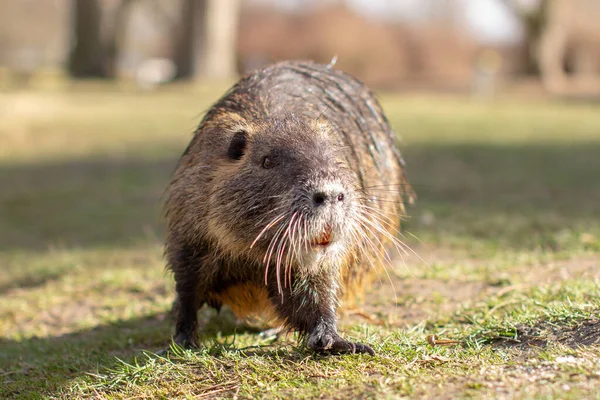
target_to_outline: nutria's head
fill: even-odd
[[[223,139],[222,144],[214,153],[211,192],[207,197],[207,231],[211,241],[223,252],[237,255],[245,253],[267,266],[284,269],[294,266],[305,268],[317,268],[335,265],[354,251],[358,240],[358,217],[360,213],[360,191],[356,175],[348,166],[343,148],[325,120],[311,120],[291,115],[269,117],[258,125],[251,122],[239,122],[221,134]]]

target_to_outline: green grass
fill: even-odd
[[[400,145],[419,198],[405,226],[405,241],[417,252],[397,259],[396,267],[377,281],[360,310],[347,310],[341,316],[341,328],[346,336],[372,345],[378,356],[318,357],[300,347],[293,336],[274,343],[260,338],[253,329],[234,320],[227,312],[219,316],[207,309],[200,312],[204,344],[199,351],[173,350],[165,355],[173,325],[168,313],[173,297],[173,279],[165,273],[161,246],[160,199],[173,168],[201,115],[221,90],[174,87],[149,94],[99,86],[60,92],[17,92],[0,94],[0,355],[0,398],[318,398],[600,398],[596,388],[600,381],[600,115],[597,105],[503,98],[483,104],[456,97],[381,95],[384,107],[401,140]],[[432,344],[432,334],[440,340],[454,340],[448,346]]]

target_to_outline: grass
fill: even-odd
[[[600,114],[596,105],[504,98],[482,104],[458,97],[381,95],[384,108],[401,139],[400,144],[419,198],[405,227],[405,240],[420,256],[405,256],[389,274],[377,281],[360,309],[345,310],[340,323],[345,335],[369,344],[377,351],[377,356],[319,357],[299,348],[293,336],[274,343],[260,338],[253,329],[234,320],[226,311],[221,317],[206,309],[200,312],[204,345],[200,351],[173,350],[166,356],[172,325],[168,312],[173,298],[173,279],[163,269],[159,200],[172,170],[202,113],[218,95],[219,90],[175,87],[151,93],[138,93],[125,88],[77,87],[65,92],[17,92],[0,94],[0,295],[0,398],[399,398],[600,398],[596,388],[600,379],[600,178]]]

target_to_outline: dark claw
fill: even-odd
[[[369,346],[364,344],[358,343],[353,343],[355,346],[355,353],[360,354],[368,354],[372,356],[376,355],[375,354],[374,350]]]
[[[319,337],[309,337],[308,342],[308,347],[317,352],[323,354],[341,355],[346,354],[368,354],[374,356],[375,354],[372,348],[364,344],[351,342],[344,339],[336,333],[324,333]]]
[[[368,354],[374,357],[375,353],[371,347],[364,344],[347,341],[342,339],[333,343],[330,349],[324,349],[320,352],[326,353],[342,355],[343,354]]]

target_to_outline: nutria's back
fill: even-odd
[[[335,331],[335,312],[340,294],[351,283],[359,281],[376,264],[384,261],[383,246],[397,234],[405,194],[411,195],[393,133],[374,94],[357,80],[328,66],[307,62],[283,62],[253,73],[242,79],[212,107],[203,120],[181,159],[170,187],[167,203],[168,234],[166,250],[170,269],[175,273],[179,307],[176,340],[182,343],[192,342],[195,331],[195,312],[204,302],[219,308],[222,303],[231,305],[239,314],[268,313],[281,324],[306,336],[310,347],[333,352],[372,351],[366,346],[345,342]]]

